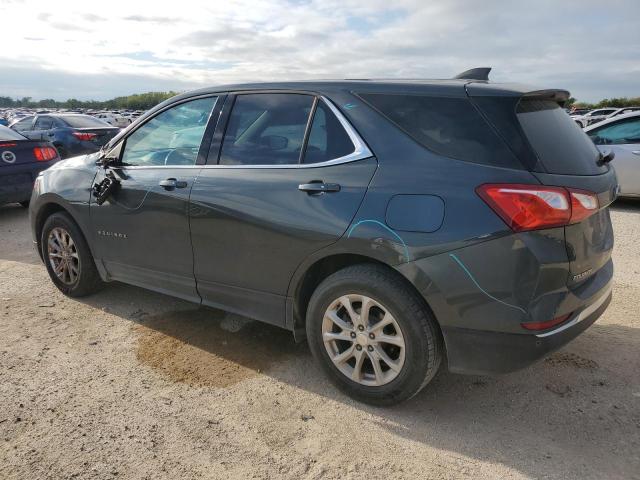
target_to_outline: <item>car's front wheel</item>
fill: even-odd
[[[442,341],[435,319],[419,296],[413,292],[399,275],[383,266],[364,264],[346,268],[331,275],[320,284],[312,296],[307,311],[307,339],[313,354],[334,384],[352,397],[365,402],[378,405],[391,405],[410,398],[422,389],[435,375],[441,362]]]
[[[41,242],[42,256],[51,279],[58,289],[66,295],[73,297],[79,297],[91,294],[99,290],[103,285],[95,265],[87,243],[81,231],[74,221],[67,213],[58,212],[47,218],[42,229]]]

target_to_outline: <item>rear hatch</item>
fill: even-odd
[[[615,198],[617,182],[613,169],[608,165],[599,163],[600,153],[589,138],[558,104],[568,98],[568,92],[555,90],[512,93],[507,95],[495,95],[496,91],[474,83],[467,85],[467,91],[476,105],[521,160],[525,167],[544,185],[565,187],[595,193],[598,198],[598,211],[579,223],[564,227],[567,251],[570,262],[570,274],[568,282],[572,284],[584,281],[610,261],[613,245],[613,232],[608,207]]]

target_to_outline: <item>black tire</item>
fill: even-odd
[[[26,200],[18,203],[24,208],[28,208],[30,204],[30,200]]]
[[[317,287],[310,300],[307,311],[306,322],[307,341],[314,356],[333,383],[341,390],[359,401],[380,406],[387,406],[399,403],[412,397],[428,384],[438,371],[442,358],[442,339],[436,320],[424,301],[399,274],[384,266],[372,264],[360,264],[343,269],[329,276]],[[363,385],[353,380],[340,371],[332,361],[322,339],[322,324],[325,313],[334,300],[346,294],[366,295],[383,305],[393,316],[399,325],[405,342],[405,353],[404,364],[395,378],[386,384],[378,386]]]
[[[41,235],[41,250],[45,265],[52,281],[61,292],[70,297],[80,297],[92,294],[100,290],[104,285],[97,270],[88,245],[81,231],[73,219],[66,212],[57,212],[48,217],[44,224]],[[48,240],[50,232],[56,228],[60,228],[67,232],[73,241],[79,260],[78,269],[78,274],[74,281],[69,284],[62,281],[55,273],[51,262],[49,258],[48,245]]]

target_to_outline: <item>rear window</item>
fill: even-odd
[[[68,116],[60,117],[61,120],[68,125],[75,128],[98,128],[111,127],[111,125],[103,121],[96,118],[90,116],[80,115],[74,115],[72,116]]]
[[[7,127],[3,126],[0,125],[0,141],[17,140],[24,140],[27,139],[23,136]]]
[[[402,94],[367,94],[359,94],[362,98],[423,146],[439,154],[461,160],[495,166],[522,169],[523,166],[477,111],[467,98],[442,97]]]
[[[519,103],[516,109],[516,116],[525,135],[543,167],[547,172],[555,174],[578,175],[593,175],[604,173],[608,170],[606,166],[597,166],[599,152],[590,139],[575,122],[564,111],[556,102],[548,100],[532,99],[523,98]]]

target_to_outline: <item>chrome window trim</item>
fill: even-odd
[[[173,169],[190,168],[209,169],[288,169],[311,168],[318,168],[347,163],[373,157],[373,154],[359,135],[343,115],[328,98],[321,96],[319,98],[324,102],[335,115],[338,120],[347,133],[355,148],[353,152],[344,156],[322,162],[307,164],[302,163],[294,164],[275,164],[253,165],[222,165],[218,164],[212,165],[207,164],[201,165],[165,165],[143,166],[128,166],[122,168],[132,169],[172,168]]]

